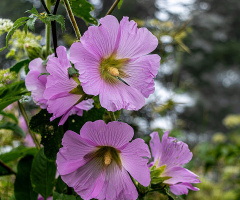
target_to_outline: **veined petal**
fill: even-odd
[[[187,183],[178,183],[180,184],[171,185],[170,188],[171,192],[175,194],[176,195],[183,195],[183,194],[187,195],[188,193],[188,189],[195,191],[197,191],[200,189],[191,185],[193,184]]]
[[[119,168],[116,163],[111,163],[113,164],[109,166],[106,171],[106,176],[104,184],[101,192],[96,198],[100,200],[136,200],[138,196],[137,190],[136,189],[129,175],[125,169],[124,168],[120,169]]]
[[[110,122],[106,125],[104,121],[100,120],[97,120],[99,121],[85,123],[80,132],[81,136],[88,141],[97,146],[111,146],[118,149],[127,144],[132,138],[134,134],[132,127],[125,123],[114,121],[115,122]]]
[[[116,52],[117,58],[135,58],[148,54],[154,50],[157,46],[158,45],[158,41],[156,37],[148,30],[145,28],[137,28],[137,23],[132,20],[130,22],[128,17],[123,17],[123,18],[120,23],[120,35],[121,35],[118,47]]]
[[[106,108],[109,111],[113,111],[113,112],[121,109],[134,110],[138,110],[143,107],[145,103],[145,99],[141,92],[136,89],[136,88],[128,86],[123,83],[119,81],[120,83],[115,85],[105,84],[102,85],[101,92],[99,95],[100,102],[102,106]]]
[[[162,142],[161,143],[162,147],[161,152],[162,150],[161,156],[159,160],[159,166],[166,164],[168,169],[169,168],[170,168],[178,166],[182,166],[187,163],[192,159],[192,154],[189,149],[187,144],[183,142],[179,141],[177,141],[177,139],[172,137],[168,137],[168,132],[165,132],[162,138]]]
[[[161,145],[159,136],[157,132],[154,132],[150,134],[151,138],[150,143],[149,142],[151,150],[153,158],[154,158],[154,161],[151,166],[155,164],[154,163],[159,159],[161,153],[164,153],[161,150],[162,145],[161,147]]]
[[[145,141],[139,138],[134,140],[130,143],[122,150],[121,151],[121,158],[123,167],[130,173],[132,177],[138,181],[141,185],[145,186],[145,187],[149,185],[151,180],[150,175],[150,171],[147,165],[148,161],[150,160],[146,159],[151,157],[148,146],[143,142]]]
[[[171,177],[171,178],[164,181],[164,183],[172,185],[172,184],[181,183],[179,182],[196,183],[200,183],[200,180],[199,180],[197,175],[192,172],[191,171],[181,167],[176,167],[170,168],[166,167],[166,168],[162,174],[161,173],[161,177]]]
[[[45,90],[46,87],[47,77],[46,75],[42,75],[40,76],[41,73],[47,73],[46,69],[42,64],[42,59],[38,58],[33,60],[32,60],[29,65],[29,68],[30,70],[26,77],[25,81],[26,87],[30,92],[31,90],[31,96],[33,97],[34,103],[35,101],[38,106],[39,104],[41,108],[44,109],[47,107],[47,101],[44,97],[43,94]]]
[[[153,93],[155,89],[154,84],[154,79],[153,79],[157,74],[160,64],[160,56],[153,54],[154,55],[149,55],[143,56],[137,59],[130,60],[130,62],[126,65],[124,69],[125,69],[124,72],[130,76],[124,79],[130,86],[135,88],[139,90],[146,98],[150,96],[149,95]]]
[[[83,165],[89,160],[84,160],[84,156],[90,152],[94,151],[97,148],[87,143],[82,139],[80,135],[70,130],[65,133],[63,138],[62,141],[63,146],[60,150],[57,155],[57,167],[58,171],[61,175],[65,175],[71,173]]]
[[[107,57],[111,55],[114,52],[117,41],[119,28],[119,24],[118,20],[114,17],[110,15],[107,15],[107,16],[101,19],[100,20],[101,25],[99,27],[93,26],[89,27],[88,29],[81,38],[80,40],[84,47],[86,49],[93,54],[99,58]]]

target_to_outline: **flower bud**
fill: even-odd
[[[24,48],[30,60],[32,60],[36,58],[42,57],[42,48],[39,44],[35,43],[32,44],[26,43],[24,47],[26,48]]]

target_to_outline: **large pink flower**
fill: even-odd
[[[31,95],[34,101],[38,106],[39,104],[41,108],[44,109],[47,107],[47,101],[43,96],[44,91],[46,86],[47,78],[47,76],[46,75],[42,75],[40,76],[41,73],[47,73],[46,68],[42,63],[43,63],[43,60],[40,58],[36,58],[29,63],[29,70],[30,70],[27,75],[25,81],[26,88],[30,91],[31,91]]]
[[[144,186],[148,186],[150,182],[150,172],[147,165],[148,161],[146,157],[150,157],[150,153],[148,147],[142,139],[135,139],[130,143],[134,133],[132,128],[128,124],[114,121],[107,124],[101,120],[93,122],[88,122],[81,128],[80,135],[72,131],[67,131],[64,136],[62,142],[63,147],[60,150],[57,155],[57,169],[63,180],[69,186],[74,188],[74,189],[83,199],[88,200],[93,198],[110,200],[116,200],[120,199],[133,200],[137,199],[138,195],[137,191],[129,175],[129,174],[141,184]]]
[[[69,79],[68,68],[72,67],[67,57],[66,47],[60,46],[57,49],[58,58],[54,57],[49,58],[47,65],[47,70],[50,74],[47,78],[46,88],[44,92],[44,97],[47,101],[48,106],[47,109],[49,113],[53,113],[53,115],[50,119],[51,121],[58,117],[62,116],[61,121],[60,119],[59,125],[62,125],[67,120],[68,116],[75,114],[82,116],[84,110],[88,110],[92,108],[93,99],[83,101],[75,105],[81,97],[82,95],[69,92],[78,87],[78,83],[72,78]]]
[[[101,105],[110,111],[115,111],[123,108],[129,110],[137,110],[143,107],[146,98],[154,92],[154,81],[153,79],[157,74],[160,63],[160,58],[157,54],[147,55],[157,47],[158,41],[156,37],[149,31],[145,28],[137,28],[137,24],[133,21],[129,21],[128,17],[124,17],[119,24],[118,20],[113,16],[109,15],[99,20],[101,24],[99,27],[94,26],[89,27],[80,40],[82,42],[77,42],[72,45],[70,49],[70,59],[72,63],[74,63],[80,74],[79,78],[84,91],[88,94],[95,95],[99,95]]]
[[[168,137],[169,132],[168,131],[164,133],[161,143],[157,132],[153,132],[151,135],[151,139],[150,144],[151,149],[154,160],[150,165],[151,166],[155,165],[158,168],[162,166],[164,170],[159,177],[166,178],[163,183],[170,185],[170,189],[173,193],[177,195],[188,194],[188,189],[194,190],[196,191],[200,189],[192,186],[191,183],[201,183],[197,175],[187,169],[183,168],[183,165],[189,162],[192,158],[192,154],[189,149],[187,144],[183,142],[179,141],[175,138],[171,137]]]

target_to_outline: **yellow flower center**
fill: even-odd
[[[99,68],[100,73],[102,78],[107,82],[111,84],[115,84],[119,83],[119,79],[118,81],[117,77],[121,78],[125,78],[130,76],[124,72],[124,69],[129,60],[128,58],[122,59],[116,59],[114,55],[111,55],[109,58],[103,59],[101,61]]]

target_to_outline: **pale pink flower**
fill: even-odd
[[[137,110],[143,107],[145,103],[145,99],[154,92],[154,81],[153,79],[157,74],[160,63],[160,58],[157,54],[147,55],[157,47],[158,41],[156,37],[149,31],[145,28],[137,28],[137,24],[133,20],[129,21],[128,17],[124,17],[119,24],[118,20],[113,16],[109,15],[99,20],[102,25],[89,27],[80,40],[82,42],[77,42],[72,45],[70,49],[70,59],[72,63],[74,63],[80,74],[79,79],[84,90],[87,94],[94,95],[99,95],[101,105],[109,111],[114,111],[122,109],[133,110]]]
[[[187,144],[183,142],[179,141],[175,138],[171,137],[168,137],[169,132],[168,131],[163,134],[162,141],[160,141],[159,136],[157,132],[153,132],[151,135],[151,139],[150,144],[151,149],[154,160],[150,165],[150,167],[154,165],[158,168],[160,167],[164,167],[164,172],[159,176],[163,178],[166,177],[166,180],[163,181],[163,183],[170,185],[170,189],[173,193],[177,195],[188,194],[188,189],[194,190],[196,191],[200,189],[192,186],[191,183],[201,183],[197,175],[187,169],[184,168],[183,165],[189,162],[192,158],[192,154],[189,149]]]
[[[60,45],[57,49],[57,53],[58,57],[50,57],[47,63],[47,67],[46,68],[48,73],[50,73],[47,78],[46,88],[43,95],[46,100],[47,98],[47,109],[49,113],[53,113],[53,115],[50,119],[51,121],[58,117],[62,116],[61,121],[60,119],[59,125],[63,125],[69,116],[75,114],[82,116],[83,114],[83,110],[88,110],[92,108],[93,99],[85,100],[77,104],[76,104],[82,96],[81,94],[69,93],[75,88],[79,85],[73,78],[70,78],[68,72],[68,68],[72,67],[68,59],[67,55],[66,48]]]
[[[150,171],[147,165],[150,154],[148,147],[144,142],[144,140],[138,138],[129,143],[134,134],[132,127],[125,123],[115,121],[107,124],[101,120],[93,122],[87,122],[80,131],[80,135],[72,131],[67,131],[62,140],[63,147],[60,150],[57,155],[57,169],[63,180],[68,186],[73,187],[75,191],[85,200],[96,198],[100,200],[134,200],[138,198],[138,193],[129,175],[129,174],[141,184],[144,186],[148,186],[150,182]]]

